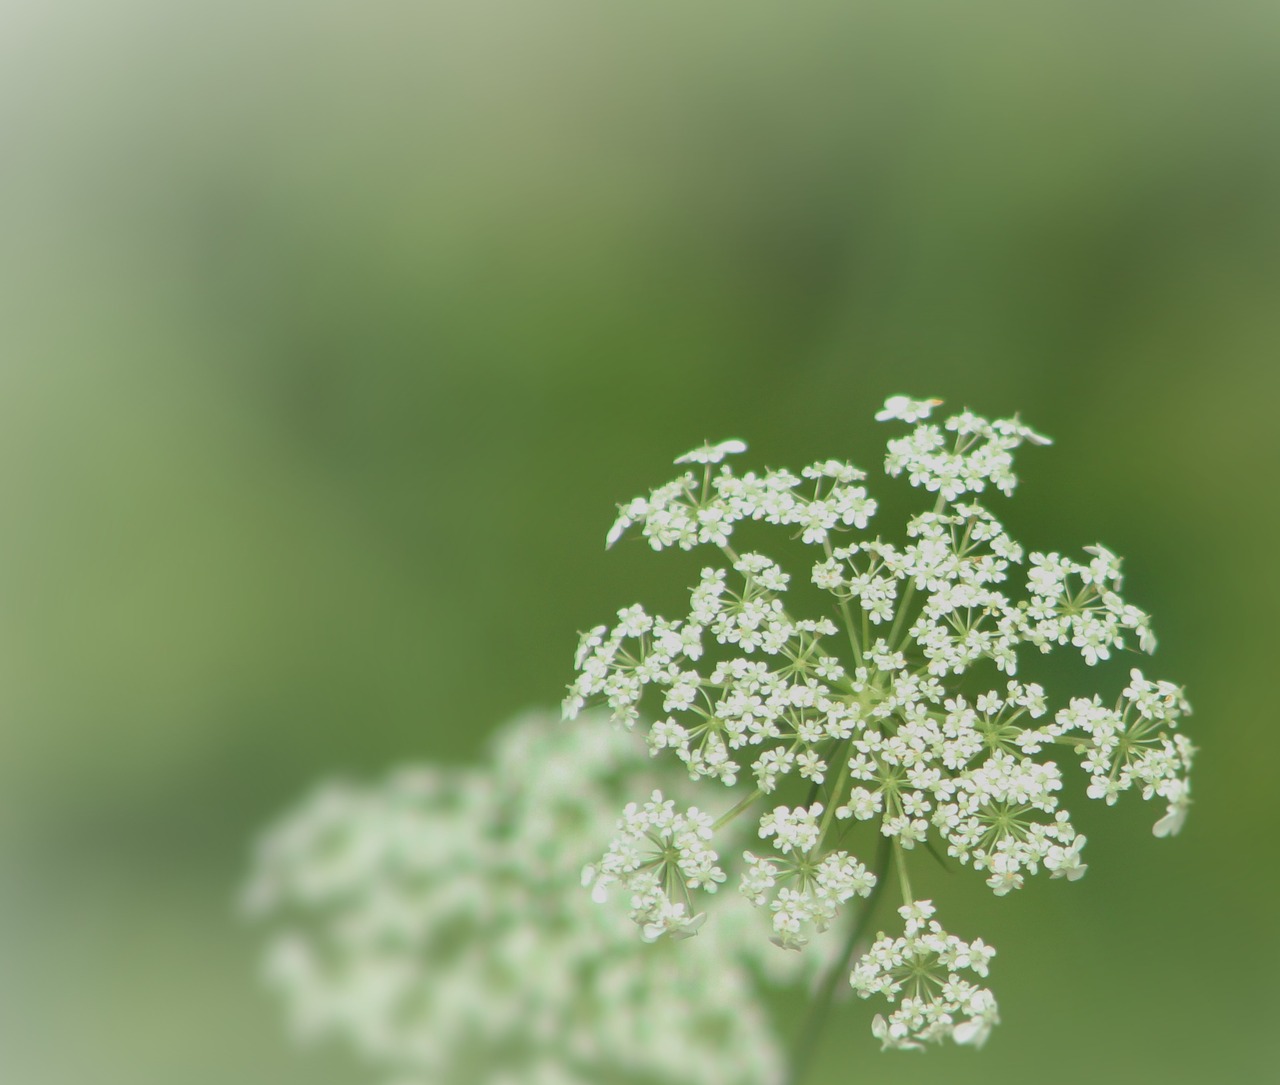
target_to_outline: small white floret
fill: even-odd
[[[885,421],[896,420],[911,423],[927,418],[935,407],[941,405],[942,399],[915,400],[903,395],[896,395],[888,398],[885,403],[884,408],[875,415],[876,421]]]
[[[729,439],[714,445],[708,443],[677,458],[674,462],[678,464],[692,463],[705,464],[715,464],[720,462],[729,454],[739,454],[746,451],[747,445],[743,441],[736,439]]]
[[[1165,815],[1157,821],[1153,827],[1153,834],[1160,839],[1176,835],[1180,832],[1186,820],[1191,802],[1189,784],[1180,780],[1180,786],[1176,788]]]

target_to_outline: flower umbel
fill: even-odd
[[[646,781],[679,789],[679,774],[664,773],[627,739],[592,719],[570,729],[548,713],[526,715],[498,732],[485,768],[405,767],[375,786],[325,785],[262,839],[244,904],[272,928],[266,972],[303,1037],[340,1037],[394,1085],[471,1085],[477,1083],[592,1085],[624,1073],[627,1081],[723,1085],[777,1085],[782,1059],[757,991],[757,979],[803,980],[819,962],[793,958],[778,962],[766,942],[759,954],[747,902],[691,946],[641,944],[627,919],[595,905],[577,889],[583,862],[600,849],[621,789]],[[687,832],[700,839],[701,819],[678,814],[666,800],[654,800],[641,836],[673,840]],[[687,878],[701,885],[707,869]]]
[[[1179,687],[1133,668],[1119,697],[1072,689],[1058,696],[1023,675],[1033,659],[1056,650],[1074,653],[1090,668],[1103,668],[1123,653],[1155,651],[1150,617],[1123,597],[1120,558],[1099,544],[1079,554],[1025,552],[985,501],[1015,492],[1014,454],[1021,446],[1051,443],[1016,418],[989,421],[965,410],[938,424],[929,420],[940,400],[892,396],[875,418],[913,427],[888,441],[884,470],[934,497],[896,532],[872,529],[879,508],[857,466],[835,459],[802,468],[738,472],[726,458],[746,451],[741,440],[706,445],[675,460],[698,467],[622,506],[607,545],[637,532],[653,550],[706,548],[713,556],[689,590],[688,612],[667,618],[630,605],[582,637],[564,711],[571,718],[589,703],[606,705],[615,724],[641,732],[653,756],[677,760],[706,798],[682,813],[661,795],[627,806],[613,844],[590,876],[595,885],[624,885],[646,939],[696,932],[709,909],[700,904],[734,870],[721,836],[750,811],[772,852],[745,851],[737,871],[741,894],[768,915],[767,936],[786,948],[799,949],[827,930],[896,865],[906,927],[901,937],[881,937],[852,967],[852,983],[861,995],[882,994],[897,1007],[873,1027],[887,1048],[946,1038],[980,1045],[998,1019],[993,996],[960,974],[985,978],[990,947],[948,936],[910,889],[906,856],[926,851],[978,870],[997,896],[1014,891],[1039,871],[1073,882],[1085,874],[1084,844],[1063,801],[1072,760],[1083,766],[1086,796],[1112,804],[1127,790],[1166,804],[1154,835],[1175,835],[1187,816],[1193,746],[1177,729],[1190,708]],[[825,603],[813,613],[801,612],[797,584],[819,588]],[[715,788],[730,788],[735,805],[715,822],[700,810],[716,809]],[[761,548],[770,532],[800,560],[790,563]],[[870,869],[859,856],[873,854],[885,839],[890,858]]]
[[[656,941],[664,932],[683,937],[694,934],[706,916],[688,914],[689,890],[703,887],[713,892],[726,876],[716,865],[717,855],[705,843],[712,837],[712,819],[695,808],[677,814],[674,803],[657,789],[643,806],[631,802],[625,809],[619,832],[598,869],[588,866],[583,874],[584,884],[595,885],[594,897],[603,901],[609,883],[623,879],[632,893],[632,918],[642,924],[646,941]],[[676,890],[683,899],[672,901]]]
[[[849,981],[857,994],[865,999],[879,993],[898,1005],[887,1020],[878,1014],[873,1023],[873,1034],[882,1041],[883,1049],[918,1049],[923,1041],[938,1042],[948,1037],[958,1043],[982,1046],[999,1017],[992,992],[961,977],[962,970],[985,979],[994,950],[979,939],[969,944],[945,932],[935,919],[932,902],[927,900],[906,904],[898,910],[905,922],[904,935],[893,939],[882,933],[854,969]]]

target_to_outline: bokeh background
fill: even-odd
[[[1102,541],[1127,557],[1130,598],[1155,613],[1162,644],[1153,670],[1188,684],[1201,756],[1194,816],[1176,841],[1151,839],[1155,810],[1132,802],[1088,821],[1090,877],[995,901],[976,879],[935,880],[955,931],[995,941],[1003,1024],[986,1050],[880,1057],[867,1031],[874,1006],[851,1005],[836,1016],[815,1082],[1263,1082],[1280,1075],[1276,664],[1280,227],[1280,6],[1270,3],[805,2],[800,4],[334,0],[4,0],[0,5],[0,729],[0,1080],[13,1085],[354,1085],[370,1079],[336,1050],[298,1054],[256,978],[257,940],[232,909],[254,832],[327,774],[372,775],[404,759],[469,760],[500,720],[562,695],[576,631],[670,588],[671,567],[642,547],[602,548],[614,505],[669,477],[670,457],[706,438],[743,437],[763,464],[841,454],[875,470],[884,432],[868,420],[887,393],[935,395],[993,416],[1018,411],[1057,443],[1023,455],[1023,487],[1006,520],[1031,547],[1066,548]]]

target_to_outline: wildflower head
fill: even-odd
[[[709,556],[681,614],[664,617],[632,604],[582,637],[564,711],[571,718],[589,704],[603,704],[616,724],[640,733],[654,757],[677,760],[700,791],[696,807],[677,808],[659,794],[627,806],[596,878],[625,888],[646,938],[692,933],[711,910],[705,903],[734,874],[744,896],[765,914],[764,935],[786,948],[802,948],[842,920],[842,914],[891,876],[902,893],[903,934],[883,937],[852,970],[858,993],[888,996],[897,1008],[874,1028],[887,1047],[945,1038],[980,1044],[997,1019],[992,994],[961,977],[966,970],[985,977],[988,947],[947,936],[910,891],[908,857],[930,852],[976,870],[997,896],[1014,891],[1039,872],[1073,882],[1085,874],[1084,845],[1063,800],[1078,762],[1084,795],[1112,805],[1127,791],[1165,804],[1154,834],[1176,834],[1186,817],[1193,746],[1177,728],[1190,709],[1180,689],[1125,662],[1130,680],[1118,697],[1076,688],[1053,691],[1021,676],[1029,659],[1052,652],[1076,653],[1090,668],[1114,667],[1122,656],[1156,649],[1150,617],[1122,596],[1121,559],[1104,547],[1029,553],[1008,534],[987,499],[1012,496],[1017,486],[1014,458],[1021,446],[1051,443],[1015,417],[990,421],[966,410],[934,423],[939,400],[892,396],[875,418],[910,429],[888,440],[883,469],[928,496],[905,524],[880,526],[865,472],[842,460],[826,459],[800,469],[739,470],[726,457],[747,450],[740,440],[705,445],[675,462],[699,466],[622,506],[606,542],[638,534],[654,551],[703,549]],[[749,816],[758,842],[735,862],[729,832]],[[823,605],[802,612],[797,584],[820,588]],[[883,840],[887,859],[868,862]]]
[[[859,960],[850,977],[850,985],[861,998],[883,995],[895,1008],[887,1019],[877,1014],[872,1033],[882,1041],[883,1049],[919,1049],[924,1042],[939,1042],[948,1037],[958,1043],[982,1046],[999,1017],[992,992],[963,977],[964,972],[985,980],[994,950],[978,939],[969,944],[944,931],[939,922],[931,918],[935,912],[931,901],[923,900],[903,905],[898,911],[904,922],[904,933],[896,938],[882,934]]]
[[[480,1081],[542,1081],[586,1085],[626,1073],[628,1081],[772,1085],[780,1075],[781,1056],[758,992],[760,978],[803,979],[806,961],[758,970],[746,926],[730,915],[690,947],[641,944],[627,919],[595,905],[579,889],[582,867],[603,845],[624,785],[683,783],[597,719],[567,729],[551,713],[533,713],[498,732],[487,765],[467,770],[429,765],[400,769],[379,784],[327,784],[268,831],[260,842],[245,900],[248,911],[271,929],[265,972],[301,1037],[343,1039],[388,1081],[462,1085]],[[652,798],[654,822],[637,828],[641,841],[677,840],[686,829],[674,808]]]

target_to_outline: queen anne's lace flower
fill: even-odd
[[[687,908],[689,890],[703,887],[713,892],[726,876],[715,864],[718,857],[705,843],[712,837],[712,818],[694,808],[677,813],[674,802],[657,789],[643,806],[630,802],[624,810],[618,833],[598,869],[590,865],[583,871],[583,884],[594,886],[594,897],[605,900],[610,883],[620,882],[631,892],[632,918],[643,926],[646,941],[656,941],[664,932],[684,937],[697,931],[706,915],[690,915]],[[672,901],[671,888],[676,886],[685,900]]]
[[[742,895],[767,914],[770,939],[796,949],[839,921],[843,910],[887,875],[884,862],[871,871],[859,860],[885,840],[898,870],[908,928],[902,938],[881,942],[853,970],[859,992],[892,994],[898,1008],[874,1027],[887,1047],[946,1037],[981,1043],[997,1017],[990,993],[957,977],[973,948],[942,934],[909,891],[905,856],[928,852],[976,869],[997,896],[1012,892],[1040,871],[1071,882],[1085,874],[1084,844],[1063,801],[1071,762],[1081,762],[1087,796],[1113,805],[1126,790],[1165,804],[1154,834],[1172,836],[1186,821],[1193,745],[1177,729],[1190,710],[1180,688],[1131,668],[1129,683],[1114,701],[1092,691],[1054,695],[1019,672],[1043,653],[1064,650],[1099,668],[1134,649],[1149,654],[1157,646],[1148,615],[1122,597],[1121,559],[1099,544],[1079,554],[1025,552],[980,498],[1015,490],[1014,454],[1022,445],[1051,443],[1016,418],[989,421],[965,410],[937,424],[928,420],[940,401],[893,396],[875,417],[914,426],[888,443],[884,470],[935,497],[899,533],[872,532],[877,505],[859,468],[839,460],[822,460],[800,470],[735,471],[724,455],[746,451],[740,440],[706,446],[677,460],[702,466],[622,507],[607,544],[636,529],[653,549],[709,547],[714,554],[690,589],[688,613],[665,618],[633,605],[582,637],[564,714],[599,702],[623,728],[641,728],[651,754],[677,758],[693,781],[715,781],[739,793],[736,807],[715,823],[654,797],[655,808],[630,806],[595,879],[624,881],[645,936],[692,933],[702,921],[704,896],[735,867],[723,836],[737,815],[764,806],[756,824],[773,853],[745,852],[738,880]],[[811,549],[806,564],[788,571],[761,548],[770,530]],[[827,605],[808,617],[792,599],[798,588],[824,592]],[[751,549],[734,549],[739,531],[750,536]]]
[[[874,945],[859,960],[849,980],[853,988],[863,999],[879,994],[897,1006],[887,1019],[878,1014],[873,1023],[873,1034],[881,1040],[884,1048],[912,1049],[922,1047],[921,1041],[937,1042],[950,1038],[959,1043],[981,1046],[998,1020],[996,1001],[989,990],[961,977],[964,971],[985,979],[994,950],[979,939],[969,944],[945,932],[933,916],[932,901],[914,901],[898,909],[905,922],[904,936],[889,938],[882,931]]]
[[[772,1085],[780,1075],[780,1055],[756,992],[760,975],[789,981],[812,975],[814,962],[779,957],[755,937],[750,905],[722,910],[715,927],[690,945],[637,943],[627,918],[596,906],[577,888],[584,862],[599,853],[624,786],[647,778],[679,791],[682,781],[655,771],[635,744],[594,720],[569,729],[549,715],[529,715],[499,732],[486,770],[428,766],[399,770],[378,786],[326,785],[262,838],[245,901],[250,912],[273,926],[266,971],[301,1035],[342,1037],[395,1085],[591,1085],[624,1072],[627,1081]],[[684,865],[673,866],[691,887],[715,885],[713,861],[702,848],[707,819],[658,797],[634,810],[638,849],[682,846]]]

